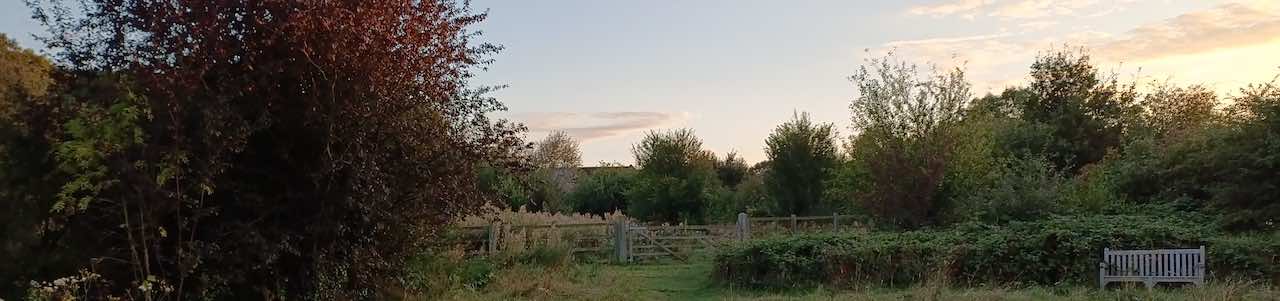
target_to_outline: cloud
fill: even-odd
[[[1151,21],[1118,34],[1095,31],[1079,31],[1053,35],[1037,35],[1035,28],[1052,25],[1053,20],[1028,20],[1020,27],[1033,29],[965,36],[893,41],[885,43],[878,49],[881,53],[893,48],[901,57],[936,63],[941,67],[955,66],[963,62],[976,93],[993,92],[1025,79],[1027,67],[1040,52],[1065,46],[1087,48],[1101,66],[1138,72],[1131,67],[1165,66],[1168,59],[1183,58],[1178,61],[1208,62],[1217,60],[1228,64],[1231,59],[1217,59],[1221,53],[1244,49],[1252,49],[1269,45],[1280,45],[1280,2],[1258,1],[1253,3],[1237,2],[1222,4],[1209,8],[1184,13],[1167,19]],[[1063,5],[1069,8],[1083,6],[1091,1],[1046,4],[1034,0],[1018,2],[1035,7],[1042,5]],[[1271,58],[1254,58],[1250,60],[1265,65],[1275,61]],[[1208,66],[1167,68],[1170,73],[1189,68],[1203,68]],[[1126,4],[1130,2],[1113,2],[1109,4]]]
[[[1094,0],[1024,0],[1002,5],[988,15],[1008,19],[1033,19],[1065,15],[1074,15],[1082,9],[1093,6],[1100,1]]]
[[[966,15],[966,17],[972,19],[975,12],[986,6],[991,4],[993,0],[954,0],[941,3],[929,5],[918,5],[910,7],[907,13],[914,15],[927,15],[933,17],[943,17],[955,14],[959,14]]]
[[[995,34],[968,36],[945,38],[935,38],[912,40],[893,41],[885,44],[885,46],[892,47],[928,46],[933,45],[962,44],[972,42],[976,42],[987,41],[1009,36],[1007,33],[998,33]]]
[[[910,6],[906,12],[911,15],[925,15],[937,18],[958,15],[967,19],[973,19],[978,15],[982,14],[1006,20],[1028,20],[1043,19],[1061,16],[1078,16],[1083,14],[1092,17],[1101,16],[1123,10],[1129,5],[1142,0],[1125,0],[1111,1],[1089,0],[947,0],[940,3]]]
[[[1048,42],[1037,40],[1026,40],[1022,36],[1005,33],[995,33],[982,35],[895,41],[884,44],[883,50],[893,49],[900,57],[914,60],[918,59],[943,69],[963,66],[971,75],[984,76],[996,73],[1001,67],[1021,63],[1032,58],[1037,47]],[[995,80],[980,78],[971,78],[975,85],[973,90],[977,93],[986,93],[987,89],[1002,88],[1006,78]]]
[[[1139,61],[1177,55],[1204,53],[1222,49],[1237,48],[1266,43],[1280,39],[1280,5],[1273,2],[1258,2],[1254,3],[1228,3],[1204,10],[1189,12],[1163,21],[1134,28],[1125,34],[1100,43],[1094,49],[1096,54],[1109,59]]]
[[[1038,21],[1032,21],[1019,24],[1018,23],[1018,27],[1024,29],[1025,32],[1038,31],[1046,29],[1059,24],[1059,21],[1047,20],[1040,20]]]
[[[563,112],[539,112],[535,113],[518,113],[512,117],[523,122],[533,132],[540,132],[563,131],[581,141],[586,141],[622,135],[645,130],[659,128],[682,122],[688,119],[688,114],[683,112],[674,113],[668,112],[599,112],[585,113]]]

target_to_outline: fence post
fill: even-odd
[[[748,214],[744,212],[739,212],[737,219],[737,223],[736,232],[738,240],[748,240],[750,237],[750,223]]]
[[[791,214],[790,216],[791,220],[791,232],[793,232],[793,233],[797,231],[797,217],[795,214]]]
[[[838,231],[838,214],[833,212],[832,215],[832,220],[833,232]]]
[[[494,222],[489,224],[487,231],[487,254],[491,255],[495,254],[498,250],[498,235],[501,230],[500,226],[500,222]]]
[[[623,220],[615,221],[614,227],[615,251],[615,259],[617,263],[626,263],[629,257],[628,234],[629,230],[627,221]]]

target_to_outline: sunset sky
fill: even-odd
[[[735,149],[750,162],[763,160],[763,141],[775,126],[791,117],[794,112],[809,112],[818,121],[835,123],[843,135],[849,134],[849,103],[857,94],[847,79],[864,59],[894,50],[900,58],[947,67],[962,65],[978,93],[995,92],[1023,81],[1036,53],[1066,46],[1088,48],[1101,68],[1142,84],[1166,80],[1178,83],[1202,83],[1226,95],[1245,85],[1268,81],[1280,72],[1280,1],[1100,0],[791,1],[583,1],[472,0],[472,6],[490,11],[489,20],[480,26],[484,39],[507,47],[476,83],[510,85],[494,94],[511,108],[501,116],[522,121],[530,128],[529,139],[537,140],[551,130],[564,130],[582,141],[583,161],[588,166],[604,160],[631,164],[630,148],[647,130],[692,127],[708,148],[720,154]],[[27,47],[40,48],[30,35],[41,32],[20,0],[5,0],[0,6],[0,30]]]

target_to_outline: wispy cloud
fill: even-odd
[[[993,0],[954,0],[933,4],[919,5],[913,6],[908,9],[908,13],[914,15],[925,15],[933,17],[943,17],[958,14],[972,19],[977,11],[993,3]]]
[[[1043,19],[1060,16],[1101,16],[1125,9],[1129,5],[1139,1],[1135,0],[1102,1],[1097,0],[946,0],[936,3],[911,6],[907,9],[907,13],[913,15],[923,15],[937,18],[941,17],[958,16],[968,19],[973,19],[980,14],[1007,20],[1028,20]]]
[[[981,94],[991,90],[1004,88],[1009,81],[1008,77],[990,77],[1007,66],[1021,64],[1033,58],[1036,47],[1045,42],[1038,40],[1027,40],[1018,35],[1007,33],[996,33],[981,35],[894,41],[884,44],[883,51],[894,50],[901,58],[920,59],[943,69],[962,66],[977,78],[971,78],[974,84],[974,92]]]
[[[1144,25],[1131,30],[1125,34],[1103,42],[1094,48],[1098,55],[1111,59],[1136,61],[1176,55],[1193,54],[1265,43],[1280,39],[1280,3],[1259,1],[1254,3],[1228,3],[1204,10],[1190,12],[1156,23]]]
[[[941,45],[952,44],[959,44],[975,42],[987,41],[1010,36],[1008,33],[1000,33],[996,34],[957,37],[921,39],[915,40],[903,40],[886,43],[885,46],[892,47],[921,46]]]
[[[1179,55],[1208,55],[1219,51],[1280,43],[1280,3],[1267,1],[1225,3],[1210,8],[1188,12],[1167,19],[1150,22],[1116,34],[1097,31],[1079,31],[1048,36],[1031,34],[1036,28],[1054,25],[1053,19],[1029,20],[1019,27],[1032,29],[1014,33],[1004,32],[967,36],[892,41],[884,44],[881,50],[893,49],[906,58],[921,59],[945,67],[964,62],[977,93],[994,92],[1024,80],[1026,70],[1037,54],[1043,51],[1067,45],[1087,48],[1104,66],[1118,66],[1122,62],[1129,66],[1140,67],[1156,60]],[[1034,8],[1048,8],[1049,14],[1056,14],[1054,6],[1070,8],[1090,5],[1093,1],[1042,2],[1033,0],[1016,2]],[[1011,9],[1008,13],[1013,17],[1017,10]],[[1020,16],[1030,17],[1038,13],[1028,13]],[[1113,2],[1110,4],[1123,4],[1128,2]]]
[[[669,126],[687,120],[689,114],[682,112],[592,112],[588,113],[566,112],[534,112],[514,114],[514,118],[523,122],[533,132],[563,131],[577,139],[585,142],[591,140],[623,135],[630,133]]]
[[[1034,19],[1066,15],[1075,15],[1082,9],[1087,8],[1099,3],[1097,0],[1025,0],[1007,3],[998,7],[988,15],[1008,19]]]

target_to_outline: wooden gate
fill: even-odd
[[[619,258],[628,262],[645,261],[668,257],[687,262],[688,257],[695,251],[715,247],[717,239],[712,226],[688,226],[684,225],[676,226],[649,226],[630,224],[625,226],[625,240],[619,248]]]

